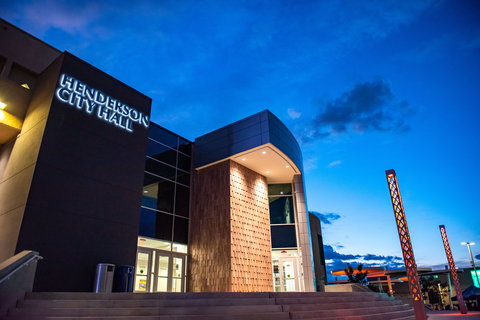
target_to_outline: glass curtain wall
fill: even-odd
[[[139,235],[152,238],[169,241],[173,243],[188,244],[188,226],[190,195],[191,146],[190,142],[152,123],[149,130],[149,137],[147,151],[142,202],[140,226]]]
[[[139,242],[137,252],[137,264],[135,282],[135,292],[164,292],[169,291],[180,292],[185,291],[186,278],[186,259],[188,239],[188,227],[190,196],[191,150],[192,143],[151,122],[149,130],[140,221],[139,234]]]
[[[294,202],[292,190],[292,184],[272,184],[268,185],[269,205],[270,219],[271,231],[272,249],[289,248],[297,248],[295,221]]]
[[[294,200],[292,184],[270,184],[268,187],[270,220],[272,251],[272,260],[274,287],[274,292],[300,291],[298,258],[297,253],[296,221],[294,207]]]

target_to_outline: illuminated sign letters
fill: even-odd
[[[140,112],[135,109],[124,104],[117,100],[110,97],[95,89],[89,87],[83,83],[64,74],[60,78],[60,87],[56,90],[56,95],[59,100],[72,106],[75,106],[79,109],[83,109],[89,114],[95,113],[101,119],[110,123],[113,123],[117,126],[131,132],[133,131],[133,123],[137,123],[143,127],[148,128],[149,124],[148,116]]]

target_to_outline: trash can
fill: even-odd
[[[133,292],[134,271],[134,267],[129,265],[117,265],[115,268],[113,283],[112,292]]]
[[[102,263],[97,265],[96,270],[94,286],[94,292],[98,293],[101,292],[112,292],[112,288],[114,276],[115,265]]]

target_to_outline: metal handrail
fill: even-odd
[[[6,280],[7,280],[16,272],[22,268],[26,265],[27,265],[33,260],[37,261],[41,259],[43,259],[43,257],[38,255],[34,255],[34,256],[30,258],[30,259],[23,263],[19,266],[10,272],[10,273],[3,277],[3,279],[0,279],[0,283],[1,283]]]

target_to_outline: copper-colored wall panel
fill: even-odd
[[[226,161],[194,172],[192,206],[189,229],[189,255],[188,264],[189,292],[231,292],[230,285],[230,214],[229,191],[230,187],[229,174],[229,163]]]
[[[273,287],[271,259],[271,253],[267,182],[265,177],[232,161],[228,160],[194,172],[192,208],[190,219],[189,264],[189,291],[202,292],[249,292],[272,291]]]
[[[230,172],[231,233],[232,271],[232,292],[250,292],[273,291],[271,252],[268,195],[267,182],[265,177],[243,166],[231,161]]]

